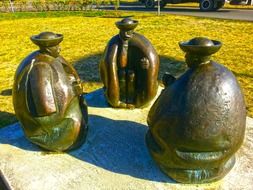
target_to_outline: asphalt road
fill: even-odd
[[[253,21],[253,6],[252,9],[221,9],[217,11],[211,12],[202,12],[196,7],[169,7],[169,3],[165,8],[161,9],[161,13],[165,13],[179,15],[185,15],[201,17],[215,18],[228,19],[238,20]],[[129,5],[120,5],[120,10],[133,11],[157,12],[157,8],[155,9],[147,9],[142,5],[138,4],[134,5],[133,4]],[[113,9],[113,7],[104,7],[108,9]]]

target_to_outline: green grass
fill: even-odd
[[[84,17],[91,17],[106,16],[110,16],[115,14],[116,13],[111,13],[107,11],[102,11],[103,10],[99,11],[57,11],[39,12],[24,12],[6,13],[0,13],[0,21],[3,20],[10,20],[21,19],[25,19],[30,18],[28,19],[35,18],[48,18],[63,17],[74,16],[79,17],[77,16]]]
[[[51,31],[64,34],[64,40],[61,44],[62,51],[61,53],[70,63],[74,65],[85,85],[85,92],[89,92],[101,87],[102,85],[99,78],[98,65],[100,57],[108,41],[112,36],[117,34],[118,30],[114,23],[120,19],[114,17],[131,16],[140,21],[136,31],[144,35],[149,39],[156,49],[161,58],[161,64],[159,78],[160,79],[164,72],[168,71],[177,76],[179,76],[186,68],[184,62],[184,54],[180,49],[178,45],[179,41],[191,39],[196,36],[203,36],[222,41],[223,45],[220,51],[213,56],[213,59],[224,65],[233,71],[237,77],[245,95],[247,105],[248,115],[253,117],[253,56],[252,51],[253,47],[252,22],[244,22],[229,20],[200,18],[196,17],[168,15],[156,16],[155,13],[117,12],[117,13],[108,11],[99,16],[100,13],[94,13],[86,15],[82,12],[60,12],[38,13],[30,13],[0,14],[0,38],[1,42],[0,49],[0,127],[7,125],[16,121],[12,104],[11,90],[13,83],[13,77],[17,67],[24,57],[38,48],[28,39],[32,35],[37,34],[43,31]]]

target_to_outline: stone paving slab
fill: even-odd
[[[203,190],[220,189],[229,190],[253,190],[253,119],[247,117],[247,130],[244,143],[242,147],[237,154],[237,161],[235,166],[232,170],[223,180],[213,183],[201,185],[190,185],[178,184],[166,176],[160,171],[151,158],[145,145],[144,139],[147,130],[146,119],[149,108],[129,110],[122,110],[109,108],[104,98],[102,89],[101,89],[86,95],[86,99],[89,106],[89,130],[86,143],[82,147],[77,150],[65,153],[52,153],[43,151],[35,145],[27,141],[18,123],[0,129],[0,176],[2,176],[0,183],[8,183],[9,188],[15,190],[150,190]]]

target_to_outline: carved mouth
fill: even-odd
[[[185,160],[190,161],[213,161],[218,160],[224,155],[224,151],[208,152],[184,152],[177,150],[176,151],[177,156]]]

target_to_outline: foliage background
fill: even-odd
[[[92,9],[100,7],[101,5],[105,5],[112,4],[116,5],[117,1],[118,0],[14,0],[12,4],[15,9],[15,12],[22,11],[50,11],[54,10],[61,11],[69,11],[88,10],[92,10]],[[3,12],[11,12],[9,0],[0,0],[0,10]]]

